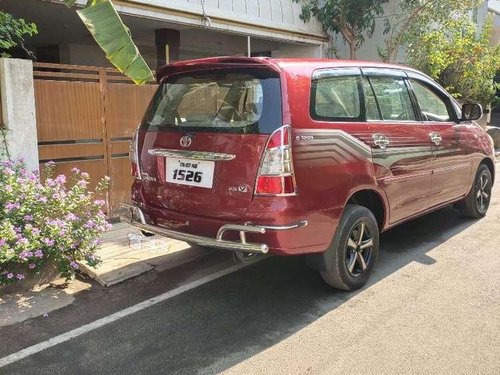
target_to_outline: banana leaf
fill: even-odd
[[[143,84],[149,82],[154,81],[154,77],[149,67],[140,53],[133,41],[129,30],[122,21],[119,15],[110,0],[89,0],[84,8],[77,11],[79,16],[97,43],[106,54],[107,59],[119,70],[137,84]],[[73,6],[76,0],[63,0],[68,7]]]

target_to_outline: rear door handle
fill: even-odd
[[[383,150],[387,148],[387,147],[390,143],[389,139],[384,135],[382,134],[374,134],[372,137],[374,144]]]
[[[437,146],[439,146],[441,144],[442,140],[442,138],[440,134],[433,132],[429,134],[431,141]]]

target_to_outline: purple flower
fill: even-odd
[[[41,258],[43,257],[43,251],[41,250],[36,250],[34,254],[36,256],[34,257]]]
[[[36,266],[36,264],[32,263],[30,263],[28,267],[31,269],[34,269]]]
[[[49,187],[53,187],[57,184],[56,183],[53,179],[47,179],[46,181],[46,185]]]
[[[92,246],[98,246],[102,244],[102,240],[98,239],[95,239],[91,241]]]
[[[17,202],[7,202],[5,205],[5,209],[9,212],[15,209],[19,209],[20,208],[20,204]]]
[[[58,219],[53,219],[55,220],[48,220],[47,223],[49,225],[54,226],[61,229],[65,227],[66,223],[62,220]]]
[[[77,186],[83,188],[85,188],[88,184],[88,182],[84,180],[80,180],[77,182]]]
[[[55,180],[54,180],[56,184],[61,184],[61,185],[66,183],[66,176],[64,175],[61,175],[57,176]]]
[[[86,172],[82,172],[81,175],[83,178],[88,179],[89,178],[89,174]]]
[[[65,218],[68,221],[75,221],[79,218],[73,213],[68,213]]]
[[[72,261],[71,263],[70,261],[70,266],[74,269],[78,269],[79,267],[78,263],[74,261]]]
[[[4,173],[8,175],[14,175],[15,173],[15,171],[9,167],[8,167],[4,169]]]
[[[18,273],[16,276],[17,279],[20,280],[24,279],[25,278],[24,274]]]
[[[34,227],[31,229],[31,233],[36,236],[40,234],[40,229]]]
[[[17,243],[20,245],[25,245],[29,244],[29,240],[26,238],[22,237],[18,239]]]
[[[9,273],[11,272],[7,273],[6,277],[8,278],[6,279],[12,279],[14,277],[13,273]]]
[[[1,163],[1,164],[3,167],[10,168],[13,166],[13,162],[10,160],[6,160],[2,162]]]
[[[95,224],[95,221],[91,220],[89,220],[84,224],[84,228],[89,229],[90,229],[94,228]]]
[[[54,245],[54,241],[53,239],[45,238],[41,241],[46,245],[48,246],[52,246]]]
[[[33,216],[29,214],[25,215],[23,218],[24,220],[30,222],[28,221],[33,221]]]
[[[75,167],[71,169],[71,172],[76,174],[80,173],[80,169],[79,169]]]
[[[6,192],[12,192],[13,190],[13,189],[11,185],[6,185],[4,188]]]
[[[94,203],[95,205],[100,206],[104,206],[106,202],[103,200],[95,200]]]
[[[47,203],[47,198],[44,196],[40,196],[38,197],[37,198],[38,202],[43,203]]]
[[[0,238],[0,247],[4,246],[6,244],[6,240],[2,238],[1,240]]]
[[[30,251],[24,251],[19,254],[19,258],[23,260],[27,260],[29,258],[33,256],[33,253]]]

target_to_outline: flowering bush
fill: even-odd
[[[85,261],[94,268],[100,261],[94,254],[102,234],[110,228],[103,211],[104,201],[96,198],[98,194],[106,189],[109,178],[104,179],[98,183],[95,192],[89,192],[87,188],[89,181],[89,175],[74,168],[68,182],[65,175],[60,175],[54,178],[54,163],[47,163],[44,170],[45,182],[41,181],[37,173],[28,172],[22,162],[5,161],[0,163],[0,285],[10,284],[23,279],[30,274],[36,274],[49,260],[55,263],[60,273],[69,279],[79,267],[78,261]]]

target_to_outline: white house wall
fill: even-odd
[[[320,45],[325,41],[325,35],[319,22],[313,21],[305,23],[300,19],[301,5],[291,0],[205,0],[205,11],[210,20],[210,26],[212,30],[223,31],[290,42]],[[120,13],[170,22],[182,25],[189,25],[200,26],[202,22],[202,11],[201,0],[115,0],[114,4]],[[78,0],[77,4],[83,5],[88,0]]]

